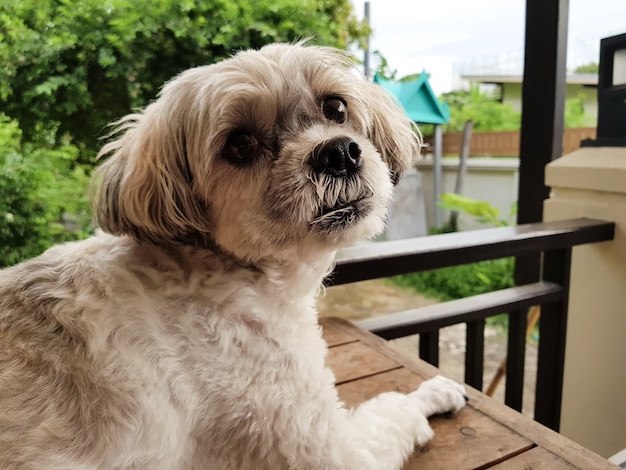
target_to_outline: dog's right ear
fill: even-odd
[[[117,235],[129,235],[142,242],[171,245],[187,241],[191,238],[206,236],[208,231],[205,206],[193,193],[193,173],[189,165],[183,115],[176,115],[177,110],[160,101],[155,101],[143,113],[129,115],[116,123],[111,139],[101,150],[98,157],[107,156],[108,160],[96,170],[93,181],[93,212],[100,228],[106,232]]]
[[[366,95],[371,107],[372,121],[368,133],[371,140],[377,148],[390,169],[391,176],[394,184],[398,183],[405,170],[414,165],[422,147],[422,139],[420,131],[410,119],[398,101],[380,85],[365,81]]]

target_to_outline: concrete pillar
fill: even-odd
[[[394,240],[424,236],[428,234],[428,228],[426,224],[426,211],[425,209],[421,175],[414,169],[410,169],[404,175],[394,190],[394,194],[395,198],[390,208],[384,240]]]
[[[561,425],[561,433],[600,454],[607,457],[626,447],[626,147],[589,147],[583,148],[550,163],[546,168],[546,185],[551,188],[551,194],[544,206],[544,220],[549,221],[579,217],[586,217],[616,222],[615,241],[583,246],[574,248],[572,266]]]

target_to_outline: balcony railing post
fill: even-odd
[[[542,280],[533,281],[539,271],[516,265],[516,273],[526,281],[510,288],[395,313],[373,317],[357,322],[360,327],[374,332],[385,339],[393,339],[409,335],[420,334],[419,354],[421,358],[435,365],[439,362],[439,329],[459,323],[468,323],[467,339],[466,382],[481,389],[482,365],[477,363],[483,355],[483,327],[485,318],[505,312],[511,312],[508,344],[506,403],[518,410],[522,408],[527,309],[538,305],[542,306],[535,406],[535,416],[538,421],[556,430],[560,427],[571,256],[573,246],[612,240],[615,235],[615,223],[583,219],[573,219],[552,222],[504,227],[364,245],[344,250],[340,253],[334,275],[328,279],[328,284],[340,284],[512,256],[523,257],[531,253],[543,253]]]
[[[568,248],[544,253],[543,274],[543,279],[561,284],[563,290],[563,294],[560,300],[545,304],[542,309],[539,332],[540,336],[538,354],[537,381],[535,407],[535,420],[557,431],[560,427],[566,337],[569,288],[572,249]]]
[[[485,320],[481,319],[476,321],[467,323],[466,342],[465,369],[465,382],[469,385],[477,389],[482,390],[483,386],[484,360],[484,336]]]
[[[562,156],[564,119],[569,0],[526,0],[526,23],[524,68],[522,92],[522,112],[520,138],[520,155],[518,209],[517,220],[518,224],[539,222],[543,217],[543,202],[550,194],[544,183],[545,166],[551,161]]]
[[[419,339],[419,357],[423,360],[437,367],[439,364],[439,329],[427,332],[421,333]]]
[[[509,313],[506,372],[505,404],[518,411],[522,411],[523,401],[524,378],[526,335],[527,315],[526,310],[518,310]]]

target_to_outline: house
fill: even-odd
[[[589,122],[584,123],[588,126],[595,126],[597,118],[597,96],[598,74],[571,74],[566,77],[566,83],[565,100],[582,98],[584,107],[585,114],[588,118]],[[509,104],[517,111],[521,111],[522,95],[522,75],[474,74],[463,74],[460,79],[467,82],[495,86],[499,94],[501,102]]]
[[[386,79],[377,73],[372,81],[379,84],[389,92],[396,97],[411,119],[415,122],[421,124],[430,124],[439,125],[447,123],[450,117],[450,112],[447,103],[439,101],[432,89],[429,83],[429,76],[426,72],[422,72],[413,79],[400,81],[394,81]]]

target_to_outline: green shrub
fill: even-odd
[[[442,301],[452,300],[485,293],[513,286],[513,276],[514,258],[504,258],[503,259],[491,260],[410,274],[392,277],[392,280],[395,284],[410,288],[424,295],[436,298]]]
[[[391,281],[396,284],[416,291],[424,295],[435,298],[441,301],[447,301],[482,294],[514,286],[514,258],[502,258],[422,272],[392,277]],[[442,194],[440,207],[450,210],[462,212],[474,217],[477,221],[488,226],[497,227],[510,225],[508,220],[499,218],[499,211],[486,202],[451,193]],[[438,234],[456,231],[447,223],[440,227],[431,228],[430,235]],[[506,316],[499,316],[488,318],[489,323],[506,324]],[[514,204],[509,213],[509,220],[517,213],[517,204]]]
[[[88,208],[87,190],[89,178],[88,171],[75,163],[78,153],[77,148],[70,145],[54,146],[41,142],[35,143],[21,143],[21,132],[16,122],[0,114],[0,267],[8,266],[37,255],[53,244],[86,237],[90,231],[91,219]]]
[[[445,132],[461,132],[467,120],[472,120],[474,131],[492,131],[519,130],[521,122],[521,113],[513,109],[511,105],[500,102],[496,94],[482,90],[478,84],[474,83],[467,90],[455,90],[444,94],[440,97],[447,102],[450,108],[450,121],[444,125]]]

